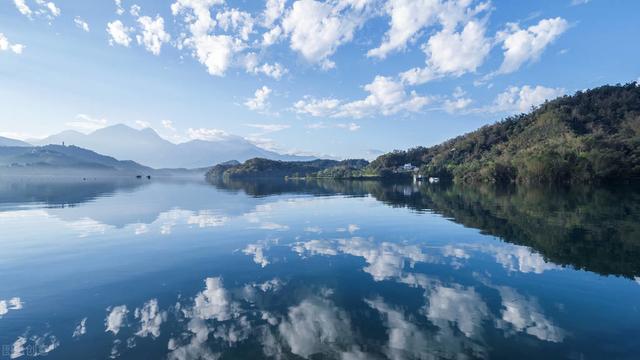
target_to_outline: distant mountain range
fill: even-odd
[[[76,174],[90,174],[115,173],[135,175],[143,175],[156,174],[155,170],[132,161],[121,161],[114,158],[96,153],[76,146],[47,145],[45,146],[0,146],[0,166],[13,173],[32,174]]]
[[[153,129],[149,128],[138,130],[122,124],[118,124],[100,129],[88,134],[70,130],[59,133],[40,140],[28,140],[33,145],[64,144],[77,146],[120,159],[128,159],[155,168],[196,168],[209,167],[222,162],[233,160],[244,161],[248,159],[257,157],[275,160],[294,161],[311,160],[315,158],[281,154],[261,148],[239,136],[229,135],[213,141],[194,140],[179,144],[175,144],[159,136]]]
[[[0,146],[30,146],[32,145],[28,143],[23,141],[12,139],[0,136]]]

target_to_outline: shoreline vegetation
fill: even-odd
[[[295,179],[320,178],[351,180],[407,179],[427,179],[431,177],[454,183],[537,184],[588,184],[634,182],[640,180],[640,86],[635,82],[623,85],[607,85],[548,101],[527,113],[508,117],[498,122],[430,147],[415,147],[405,151],[397,150],[380,156],[371,162],[362,159],[298,161],[290,162],[254,158],[241,163],[234,161],[215,165],[206,174],[206,178],[211,181],[219,178],[238,179],[283,178]]]

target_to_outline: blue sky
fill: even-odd
[[[173,142],[217,138],[232,134],[243,136],[262,146],[284,152],[370,158],[383,151],[437,143],[537,105],[545,99],[604,84],[636,81],[640,76],[639,1],[569,0],[530,1],[364,0],[274,0],[262,1],[200,0],[142,1],[0,0],[0,136],[28,139],[71,129],[85,132],[121,122],[138,128],[149,126]]]

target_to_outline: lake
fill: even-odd
[[[638,359],[640,349],[640,191],[629,187],[556,189],[472,187],[403,183],[321,181],[221,182],[213,184],[198,181],[115,179],[5,179],[0,180],[0,358],[101,359],[476,359]]]

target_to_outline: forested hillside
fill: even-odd
[[[640,89],[635,82],[625,85],[605,86],[549,101],[527,114],[512,116],[492,125],[485,126],[473,132],[457,137],[437,146],[412,148],[406,151],[397,151],[380,156],[369,165],[365,171],[369,175],[387,176],[407,162],[420,167],[420,173],[429,176],[435,176],[460,182],[475,182],[568,183],[588,183],[627,180],[636,180],[640,178]]]

